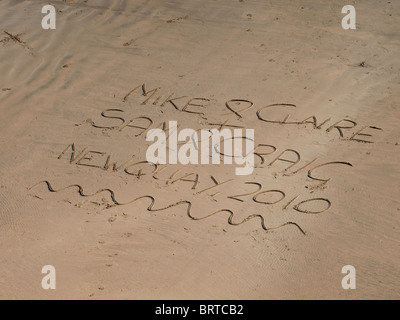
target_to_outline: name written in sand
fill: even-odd
[[[212,174],[203,168],[189,167],[184,168],[150,163],[145,160],[145,154],[136,153],[127,159],[119,159],[107,150],[107,139],[104,140],[104,149],[71,143],[61,150],[58,159],[73,165],[104,171],[113,174],[121,174],[132,177],[132,182],[140,186],[134,190],[141,190],[140,184],[151,181],[157,183],[161,189],[176,195],[176,199],[169,198],[170,205],[156,210],[153,207],[157,201],[157,196],[153,194],[138,194],[137,198],[125,203],[130,203],[146,197],[152,201],[148,211],[156,211],[167,210],[180,205],[188,205],[188,216],[195,221],[225,212],[230,213],[228,222],[232,225],[240,225],[254,219],[260,219],[262,228],[268,231],[295,225],[304,235],[306,233],[296,221],[286,221],[279,225],[270,226],[261,214],[248,213],[247,218],[235,221],[234,216],[238,206],[244,205],[255,209],[268,207],[275,211],[292,211],[311,216],[327,212],[333,205],[332,200],[321,195],[333,179],[330,169],[346,169],[339,171],[347,174],[354,165],[342,159],[324,159],[320,157],[310,157],[310,149],[303,152],[296,147],[290,148],[271,144],[258,137],[253,152],[256,160],[254,174],[246,181],[226,172],[222,169],[221,173]],[[167,122],[171,120],[171,112],[185,113],[206,121],[215,114],[214,100],[207,98],[195,98],[180,95],[170,92],[162,94],[161,88],[147,89],[146,84],[142,84],[129,91],[122,100],[127,107],[109,108],[101,112],[96,120],[88,122],[92,128],[120,133],[131,131],[135,139],[145,139],[146,133],[153,128],[161,128],[168,135]],[[298,107],[294,104],[281,103],[257,107],[249,99],[231,99],[224,104],[227,113],[219,117],[221,123],[206,123],[220,130],[224,128],[245,128],[247,120],[262,130],[263,126],[286,126],[301,130],[305,128],[322,131],[339,139],[351,143],[374,143],[374,134],[383,130],[373,125],[359,125],[353,118],[334,119],[312,115],[308,115],[298,120],[292,120],[291,111]],[[209,206],[213,211],[200,218],[193,216],[193,206],[197,199],[202,196],[202,201],[211,201]],[[132,115],[132,103],[144,106],[154,106],[162,109],[156,112],[157,116],[164,115],[165,119],[157,120],[147,112],[134,110]],[[50,192],[57,192],[70,188],[77,187],[80,195],[85,196],[83,187],[78,185],[66,186],[57,190],[46,180],[38,184],[46,183]],[[113,205],[126,205],[117,201],[115,192],[109,189],[102,189],[90,196],[109,191]],[[292,179],[296,182],[284,180],[289,190],[283,190],[279,181],[283,179]],[[233,116],[237,122],[234,126],[230,121]],[[164,113],[167,107],[170,111],[167,117]],[[182,194],[189,199],[181,200]],[[316,191],[319,196],[313,196]]]
[[[243,119],[245,113],[247,120],[256,119],[266,126],[272,124],[285,126],[298,125],[298,128],[311,128],[317,130],[323,130],[327,133],[335,134],[344,140],[365,143],[375,143],[371,139],[376,131],[382,131],[382,129],[373,125],[359,125],[356,121],[347,118],[337,119],[316,117],[316,115],[306,115],[303,119],[292,120],[290,111],[297,107],[297,105],[288,103],[281,103],[271,104],[257,108],[253,102],[247,99],[231,99],[224,104],[226,108],[239,119]],[[136,87],[132,90],[123,98],[123,102],[129,102],[133,96],[137,96],[142,99],[139,104],[144,105],[151,104],[155,106],[166,107],[171,107],[176,111],[203,116],[207,118],[215,110],[212,108],[212,100],[208,98],[192,98],[188,96],[177,96],[174,92],[165,94],[161,94],[161,88],[159,87],[150,90],[146,88],[146,83]],[[118,109],[107,109],[102,113],[102,117],[109,119],[114,119],[114,125],[95,126],[99,128],[114,129],[122,131],[127,127],[138,128],[134,123],[139,122],[145,119],[149,121],[147,128],[140,127],[144,132],[152,127],[153,123],[148,117],[136,117],[132,119],[126,119],[124,116],[124,110]],[[280,118],[271,118],[269,114],[272,110],[280,112]],[[221,126],[232,127],[225,123],[218,124]],[[118,124],[115,120],[121,121]]]

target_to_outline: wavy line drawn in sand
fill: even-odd
[[[54,189],[49,181],[44,180],[27,189],[30,191],[34,189],[43,184],[45,184],[51,193],[56,193],[64,191],[68,189],[77,188],[78,190],[78,194],[82,197],[92,197],[104,192],[106,192],[110,194],[111,201],[114,203],[114,206],[123,206],[131,204],[143,199],[147,199],[150,200],[150,204],[147,209],[147,211],[152,212],[158,212],[182,205],[187,205],[187,215],[191,220],[198,221],[207,219],[213,216],[224,212],[229,213],[228,223],[233,226],[238,226],[256,218],[260,219],[261,228],[267,232],[275,230],[282,228],[286,226],[295,226],[304,236],[306,233],[297,223],[293,222],[287,222],[279,226],[275,227],[267,228],[265,224],[265,218],[260,214],[256,214],[250,215],[245,219],[241,222],[237,223],[233,222],[234,214],[233,210],[227,209],[223,209],[210,214],[204,217],[198,218],[194,217],[191,212],[192,210],[192,203],[189,201],[180,201],[163,208],[155,209],[156,200],[153,196],[147,195],[139,197],[125,203],[119,202],[116,198],[115,192],[112,190],[107,188],[105,189],[101,189],[92,194],[86,194],[82,186],[78,185],[72,185],[59,189]]]

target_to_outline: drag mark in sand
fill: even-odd
[[[7,31],[4,31],[4,33],[8,36],[6,37],[0,41],[0,43],[6,44],[7,43],[11,40],[20,45],[29,51],[32,56],[33,54],[33,48],[30,47],[26,42],[22,41],[20,37],[21,37],[22,34],[13,35]]]

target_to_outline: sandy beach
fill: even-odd
[[[400,299],[400,54],[400,3],[395,1],[261,0],[128,0],[79,0],[53,1],[1,0],[0,5],[0,242],[0,299]],[[250,175],[236,175],[236,164],[156,164],[148,162],[145,155],[152,143],[145,138],[152,129],[162,129],[171,142],[170,121],[176,122],[179,130],[254,129],[254,169]],[[343,30],[341,9],[347,4],[357,8],[357,30]],[[57,276],[57,290],[42,289],[42,267],[53,265]],[[56,8],[56,30],[42,29],[43,7],[49,3]],[[342,267],[352,265],[357,273],[357,289],[344,291]],[[182,143],[166,149],[177,154]]]

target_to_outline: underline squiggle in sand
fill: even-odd
[[[197,221],[203,220],[220,213],[225,212],[230,214],[228,219],[228,223],[233,226],[238,226],[247,222],[255,218],[259,218],[261,222],[262,229],[266,231],[270,231],[278,229],[283,227],[292,225],[296,227],[304,235],[306,235],[305,231],[296,223],[292,222],[288,222],[276,227],[267,228],[265,224],[265,220],[263,216],[259,214],[250,215],[240,223],[233,222],[234,214],[232,210],[227,209],[223,209],[201,218],[194,217],[191,213],[192,207],[192,203],[189,201],[180,201],[163,208],[154,209],[156,201],[154,197],[148,195],[139,197],[135,199],[125,203],[120,202],[116,199],[115,192],[112,190],[107,188],[105,189],[101,189],[92,194],[85,194],[83,187],[79,185],[71,185],[57,190],[53,188],[50,182],[46,181],[42,181],[27,189],[31,190],[43,184],[46,184],[49,191],[53,193],[57,193],[73,188],[77,188],[80,196],[85,197],[92,197],[101,193],[106,192],[110,194],[111,199],[115,206],[121,206],[128,205],[140,200],[145,199],[149,199],[151,202],[146,211],[153,212],[158,212],[182,205],[187,205],[187,214],[190,219]]]

